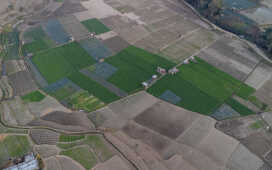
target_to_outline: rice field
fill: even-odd
[[[110,103],[120,98],[106,88],[91,79],[83,74],[79,72],[75,72],[69,76],[68,77],[70,80],[84,90],[88,91],[88,92],[96,97],[105,103]]]
[[[86,137],[83,135],[66,135],[62,134],[61,136],[60,134],[59,141],[60,142],[73,142],[84,139]]]
[[[181,73],[180,74],[184,79],[192,84],[201,90],[206,92],[206,93],[220,101],[223,101],[227,99],[227,98],[235,93],[239,96],[243,98],[247,98],[256,91],[255,90],[255,89],[234,78],[228,74],[219,70],[216,68],[207,63],[203,60],[199,58],[196,58],[196,61],[186,65],[183,65],[179,68]]]
[[[76,110],[83,110],[87,112],[90,112],[98,109],[104,106],[105,104],[97,98],[95,96],[91,95],[86,91],[80,91],[70,96],[67,100],[68,104],[71,105],[72,108]]]
[[[35,64],[42,75],[48,82],[50,84],[55,82],[61,79],[66,77],[75,71],[88,66],[95,63],[91,56],[89,56],[87,52],[82,48],[81,48],[79,44],[75,42],[72,43],[52,49],[38,53],[32,58],[33,63]]]
[[[90,31],[88,32],[93,32],[97,34],[101,34],[109,31],[111,30],[103,24],[103,23],[98,20],[99,19],[93,18],[95,19],[91,19],[80,22]]]
[[[121,52],[114,56],[106,59],[106,62],[117,68],[117,71],[111,76],[107,80],[121,89],[129,93],[131,93],[137,90],[142,88],[141,83],[150,79],[153,74],[155,74],[158,66],[168,69],[174,66],[175,64],[157,55],[148,52],[142,49],[133,46],[129,46],[129,47],[121,51]]]
[[[256,90],[251,87],[234,78],[226,73],[221,71],[202,60],[196,57],[196,61],[189,64],[184,64],[179,67],[180,72],[179,72],[174,76],[168,75],[163,78],[150,88],[149,87],[148,92],[155,96],[159,97],[169,90],[173,92],[176,96],[180,98],[180,101],[175,104],[182,107],[197,112],[204,114],[210,115],[220,106],[233,95],[235,94],[245,99],[247,99]],[[244,111],[244,113],[240,113],[236,108],[236,104],[232,104],[232,105],[227,102],[232,108],[242,115],[245,114],[252,114],[252,112]]]
[[[65,151],[66,150],[70,150],[74,148],[77,148],[84,145],[85,146],[89,146],[89,148],[91,148],[99,159],[100,160],[103,162],[111,158],[114,154],[109,148],[106,144],[102,137],[98,135],[88,135],[90,136],[85,136],[85,138],[84,138],[81,136],[64,136],[65,139],[60,142],[57,146]],[[68,141],[71,140],[68,138],[73,138],[72,141]]]
[[[91,169],[97,162],[96,157],[95,159],[95,154],[92,152],[88,146],[80,146],[80,147],[69,149],[61,152],[60,154],[63,155],[67,156],[71,158],[79,163],[86,169]]]
[[[35,91],[33,92],[32,92],[21,97],[24,102],[27,103],[34,102],[38,102],[42,101],[45,97],[46,96],[39,91]]]

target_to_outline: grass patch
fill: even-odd
[[[18,158],[23,156],[28,153],[31,149],[30,143],[29,142],[27,136],[7,136],[2,142],[1,140],[1,145],[5,147],[5,150],[9,158]],[[1,154],[0,157],[1,160],[4,159]]]
[[[81,147],[79,147],[63,151],[59,154],[67,156],[71,158],[79,163],[86,169],[90,169],[95,166],[95,165],[97,162],[94,154],[90,151],[89,147],[85,146]]]
[[[32,92],[28,94],[21,97],[23,101],[27,103],[34,102],[39,102],[43,100],[46,96],[44,95],[39,91],[36,91]]]
[[[158,66],[168,69],[174,66],[175,64],[157,55],[148,52],[142,49],[132,46],[130,46],[114,56],[106,59],[106,62],[112,65],[118,69],[112,76],[108,78],[108,81],[112,83],[121,89],[129,93],[131,93],[136,90],[142,88],[142,82],[150,79],[153,74],[157,74],[156,70]]]
[[[255,130],[262,128],[266,125],[265,124],[262,120],[259,120],[255,122],[250,125],[250,129],[251,128]]]
[[[87,138],[85,142],[84,143],[89,145],[89,146],[93,148],[97,155],[101,157],[100,158],[104,161],[105,161],[112,157],[113,155],[113,154],[106,145],[103,141],[101,137],[97,135],[93,135],[91,136],[87,136]]]
[[[91,94],[92,94],[99,99],[105,103],[109,103],[111,102],[119,99],[120,98],[113,93],[98,83],[92,80],[88,77],[84,75],[79,72],[75,72],[68,77],[72,82],[76,84],[83,89],[87,91]]]
[[[256,113],[240,103],[236,100],[230,97],[231,98],[228,98],[225,102],[235,110],[241,115],[245,116],[253,114],[254,114]]]
[[[72,142],[74,143],[58,143],[57,146],[62,149],[66,150],[74,147],[80,145],[80,143]]]
[[[80,22],[90,31],[88,32],[95,32],[97,34],[101,34],[109,31],[111,30],[107,27],[97,19],[93,18],[95,19],[91,19]]]
[[[75,42],[72,43],[52,49],[38,53],[32,58],[33,63],[35,64],[43,76],[48,82],[49,84],[57,81],[63,78],[80,69],[88,66],[95,63],[91,56],[89,56],[87,52],[82,48],[81,48],[79,44]]]
[[[79,110],[83,110],[87,112],[90,112],[98,109],[104,106],[105,104],[97,98],[95,96],[91,95],[86,91],[79,91],[68,98],[68,102],[72,107],[74,109]]]
[[[84,139],[86,137],[83,135],[66,135],[62,134],[61,136],[60,134],[59,141],[60,142],[72,142]]]

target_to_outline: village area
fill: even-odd
[[[272,170],[272,61],[265,57],[261,50],[240,37],[218,28],[198,14],[186,1],[178,0],[0,0],[0,157],[0,169],[7,170],[186,170]]]

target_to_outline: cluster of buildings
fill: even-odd
[[[175,67],[172,68],[167,71],[166,69],[161,67],[157,67],[157,70],[156,70],[158,74],[162,75],[166,75],[168,73],[170,75],[176,75],[179,71],[180,70]],[[151,79],[148,80],[144,82],[142,82],[142,86],[146,89],[152,85],[158,78],[158,75],[154,74]],[[194,56],[193,56],[189,58],[188,58],[183,61],[183,64],[189,64],[191,62],[195,62],[196,64],[196,60]]]

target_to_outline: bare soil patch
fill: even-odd
[[[40,145],[45,144],[52,145],[56,145],[57,141],[58,143],[59,138],[59,134],[55,132],[49,130],[41,129],[32,129],[30,132],[30,136],[36,144]]]
[[[14,90],[14,95],[24,95],[31,92],[32,91],[36,90],[37,88],[35,81],[32,79],[31,74],[27,71],[21,71],[11,75],[8,77],[12,87]]]
[[[134,119],[136,122],[142,125],[152,129],[161,134],[173,139],[177,138],[177,137],[187,129],[198,116],[194,114],[190,114],[190,113],[173,105],[163,102],[159,102],[154,105],[143,112]]]

